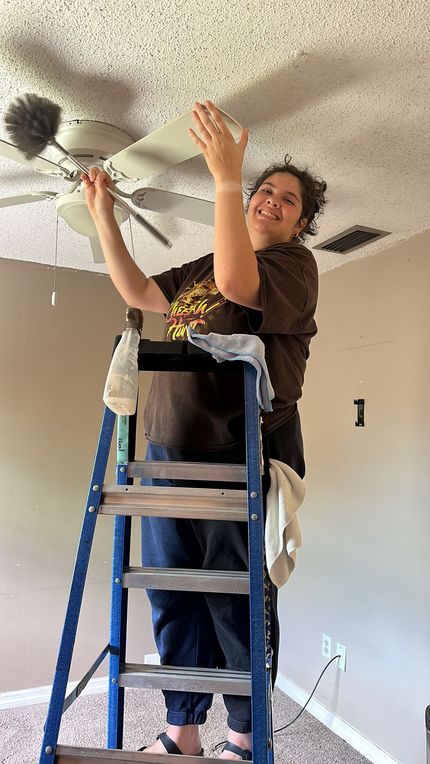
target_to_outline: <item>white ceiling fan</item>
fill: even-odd
[[[129,195],[118,188],[117,183],[135,183],[145,178],[162,172],[201,153],[199,149],[189,136],[187,128],[194,128],[191,110],[163,127],[135,142],[131,136],[121,129],[100,121],[75,119],[60,123],[56,138],[64,149],[87,167],[98,166],[108,172],[115,186],[116,194],[138,207],[209,225],[214,225],[214,202],[153,188],[141,187]],[[47,191],[29,192],[25,194],[0,198],[0,207],[13,206],[45,200],[52,197],[55,201],[57,212],[74,231],[89,238],[94,262],[105,262],[95,227],[86,205],[84,189],[80,177],[81,172],[71,160],[53,146],[51,150],[52,160],[39,156],[29,161],[16,145],[0,140],[0,155],[30,167],[39,173],[68,181],[71,187],[65,192]],[[242,126],[228,114],[218,109],[236,141],[241,136]],[[113,213],[119,225],[129,218],[129,212],[116,202]]]

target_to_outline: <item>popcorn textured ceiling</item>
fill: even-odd
[[[358,258],[372,255],[429,229],[430,205],[429,177],[430,155],[430,5],[424,0],[416,2],[340,0],[322,3],[317,0],[265,4],[251,0],[232,0],[201,4],[178,0],[174,2],[114,0],[66,0],[62,2],[1,0],[0,63],[0,101],[2,115],[14,97],[30,91],[52,99],[62,107],[62,120],[87,119],[103,121],[129,132],[136,141],[192,109],[194,102],[209,99],[251,130],[243,167],[244,188],[268,166],[290,154],[294,164],[307,167],[328,183],[326,211],[319,219],[318,236],[308,238],[322,273]],[[46,201],[0,209],[0,257],[53,264],[55,251],[56,214],[54,201]],[[142,214],[174,242],[170,251],[133,222],[133,239],[137,262],[149,275],[198,257],[213,250],[213,228],[149,211]],[[123,187],[128,193],[143,184],[214,201],[214,184],[202,155],[136,185]],[[35,191],[67,191],[67,181],[43,175],[0,156],[0,198]],[[106,273],[106,265],[94,264],[88,241],[59,220],[58,266]],[[390,235],[344,256],[318,251],[318,244],[355,224],[391,231]],[[129,223],[121,226],[126,243],[131,248]],[[0,138],[9,141],[2,119]]]

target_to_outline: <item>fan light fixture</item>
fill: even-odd
[[[68,226],[78,233],[85,236],[94,237],[98,236],[96,228],[92,219],[85,200],[85,193],[82,187],[80,186],[73,191],[69,193],[62,194],[55,199],[57,214],[64,219]],[[129,216],[126,210],[114,204],[114,216],[116,221],[119,226],[128,219]]]

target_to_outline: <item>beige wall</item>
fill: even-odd
[[[0,691],[16,690],[48,684],[52,681],[75,557],[103,411],[102,394],[115,336],[124,330],[125,305],[106,276],[61,269],[57,277],[57,307],[51,307],[52,268],[0,259],[0,415],[2,434],[0,441],[0,675]],[[112,518],[99,516],[70,679],[80,679],[109,639],[110,572],[112,537]],[[131,591],[129,659],[139,661],[146,652],[154,652],[148,605],[143,591]],[[160,317],[146,313],[143,336],[160,339]],[[115,465],[111,457],[105,482],[115,482]],[[138,531],[133,548],[134,560],[138,564]],[[106,660],[97,673],[107,674]],[[137,455],[143,457],[144,444],[140,442]]]
[[[430,267],[430,236],[429,232],[375,256],[342,267],[321,276],[318,315],[319,333],[313,342],[301,409],[307,462],[307,496],[300,513],[303,543],[295,573],[280,594],[282,639],[280,671],[300,687],[310,692],[326,662],[321,655],[321,632],[347,646],[347,673],[342,673],[332,664],[323,678],[314,697],[403,764],[423,764],[425,757],[424,709],[430,702],[430,577],[429,444],[430,313],[429,306]],[[365,398],[365,428],[356,428],[354,398]]]

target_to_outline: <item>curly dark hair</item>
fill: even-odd
[[[248,212],[250,200],[265,180],[271,175],[278,172],[286,172],[297,177],[300,183],[302,198],[302,209],[301,218],[306,218],[307,222],[305,227],[296,238],[303,242],[306,240],[306,236],[313,236],[317,235],[318,231],[315,218],[323,213],[325,204],[327,200],[324,195],[327,188],[325,181],[320,178],[311,176],[308,168],[300,169],[290,164],[292,157],[286,153],[284,160],[284,164],[275,164],[265,169],[256,180],[249,185],[247,191],[248,198],[246,204],[245,210]]]

